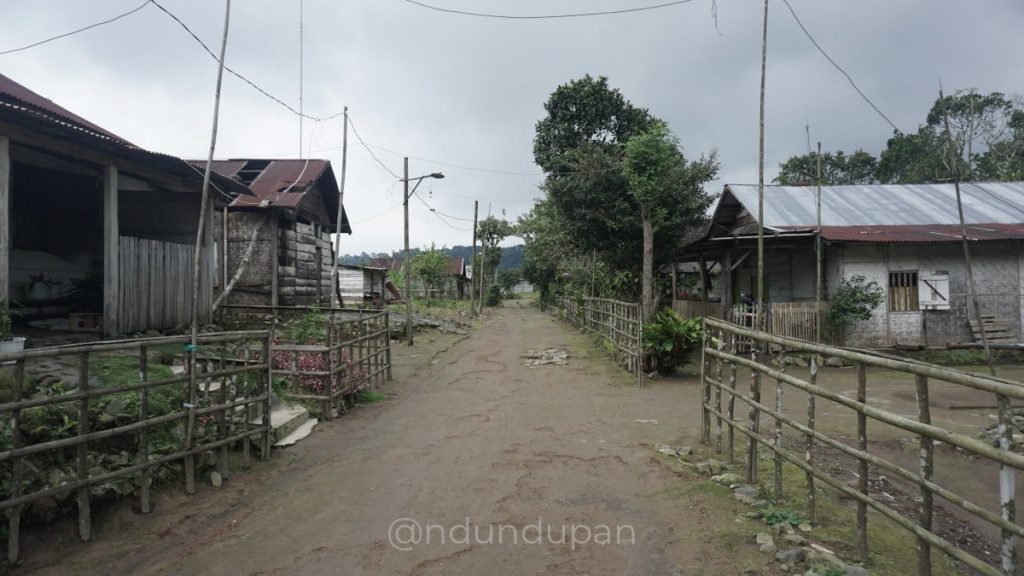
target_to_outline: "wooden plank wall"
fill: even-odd
[[[119,242],[120,265],[119,292],[120,303],[119,318],[119,330],[124,333],[170,329],[190,324],[191,318],[191,297],[193,246],[122,236]],[[200,276],[200,321],[204,323],[209,321],[212,304],[212,279],[214,272],[214,264],[210,247],[205,247],[203,253],[203,270]]]

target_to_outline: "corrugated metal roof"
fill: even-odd
[[[239,198],[234,204],[238,206],[258,206],[266,199],[271,205],[285,207],[295,207],[299,205],[306,190],[319,179],[329,165],[329,161],[316,159],[304,160],[269,160],[267,166],[249,183],[249,188],[255,193],[255,197]],[[230,177],[236,176],[250,160],[213,161],[213,170]],[[203,167],[205,162],[195,162]],[[283,190],[289,190],[286,194]]]
[[[822,209],[822,225],[827,226],[884,226],[954,224],[959,222],[954,188],[953,184],[926,184],[922,185],[883,185],[823,186],[821,195]],[[1007,182],[1003,183],[961,183],[961,193],[966,223],[977,224],[1011,224],[1024,223],[1024,182]],[[814,227],[816,222],[815,187],[779,186],[765,186],[764,225],[768,228],[801,227]],[[758,190],[757,185],[740,185],[730,184],[725,187],[753,217],[757,216]]]
[[[879,243],[903,243],[959,242],[961,237],[960,226],[956,225],[897,225],[875,226],[822,226],[822,238],[831,241]],[[973,241],[987,241],[1024,239],[1024,224],[1014,224],[988,223],[986,224],[971,224],[966,227],[967,239]],[[803,227],[782,227],[779,229],[791,232],[807,232],[815,229]]]
[[[0,73],[0,94],[6,99],[11,99],[72,123],[80,126],[103,136],[134,147],[130,142],[75,114]]]
[[[45,121],[57,126],[68,134],[79,135],[94,138],[90,143],[98,141],[114,145],[137,161],[144,159],[151,163],[157,163],[161,169],[201,179],[201,175],[196,175],[191,165],[181,158],[141,148],[103,128],[75,114],[0,73],[0,109],[6,109],[22,117]],[[213,178],[214,182],[235,195],[250,194],[249,189],[216,173]]]

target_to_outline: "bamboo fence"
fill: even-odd
[[[345,410],[344,399],[364,389],[392,379],[389,312],[361,309],[319,309],[308,307],[280,307],[233,305],[220,307],[218,321],[223,325],[252,328],[274,324],[279,328],[284,321],[297,319],[312,313],[323,314],[325,323],[325,340],[321,343],[288,343],[275,340],[272,367],[272,377],[285,379],[291,398],[319,403],[324,418],[331,419],[336,411]]]
[[[931,550],[935,547],[978,573],[988,575],[1015,574],[1017,540],[1024,536],[1024,529],[1016,521],[1014,492],[1016,471],[1024,468],[1024,456],[1010,450],[1011,424],[1010,400],[1024,400],[1024,387],[1018,382],[968,373],[919,362],[913,362],[777,336],[706,317],[702,361],[702,441],[725,453],[730,464],[734,459],[734,431],[746,436],[746,480],[756,482],[759,445],[770,451],[775,465],[773,483],[776,496],[782,493],[782,466],[785,461],[805,471],[809,515],[815,516],[815,483],[816,479],[857,502],[857,550],[862,559],[868,560],[868,508],[877,512],[917,537],[918,575],[931,575]],[[995,445],[933,424],[928,403],[929,384],[935,380],[992,394],[999,409],[1000,441]],[[943,442],[973,456],[999,465],[1000,509],[994,512],[934,482],[934,443]],[[939,535],[933,526],[936,497],[1001,530],[1001,567],[995,567]],[[918,412],[916,419],[867,405],[867,377],[869,369],[879,368],[914,375]],[[919,469],[911,471],[868,451],[868,421],[895,427],[917,436],[920,452]],[[919,487],[919,513],[916,520],[906,517],[869,493],[869,468],[881,469]],[[815,398],[822,398],[857,413],[857,445],[851,446],[815,428]],[[828,389],[818,384],[818,367],[821,356],[835,356],[858,366],[857,390],[855,399]],[[854,487],[815,464],[815,445],[828,447],[857,460],[857,482]],[[808,393],[806,420],[785,415],[782,400],[786,386]],[[785,373],[785,354],[793,352],[812,355],[808,380]],[[774,407],[761,399],[762,381],[767,378],[776,381]],[[738,366],[751,370],[749,394],[742,392],[736,379]],[[788,426],[803,437],[799,446],[783,446],[783,428]],[[736,399],[749,408],[745,421],[737,413]],[[762,430],[762,413],[775,425],[772,430]]]
[[[123,477],[136,477],[140,511],[147,513],[151,510],[150,481],[154,468],[183,460],[186,492],[195,492],[195,456],[208,451],[216,451],[217,467],[223,478],[228,477],[228,447],[241,442],[244,466],[248,466],[251,443],[255,441],[263,458],[270,457],[270,383],[269,362],[271,342],[268,331],[249,331],[199,335],[197,349],[190,348],[188,336],[148,338],[33,349],[0,355],[0,363],[13,362],[14,379],[11,400],[0,404],[0,417],[10,428],[10,443],[0,446],[0,463],[11,470],[9,489],[0,493],[0,508],[9,517],[8,562],[12,565],[18,563],[22,512],[31,503],[70,492],[77,492],[79,535],[84,541],[92,538],[90,488]],[[77,359],[78,381],[75,389],[59,395],[28,396],[33,385],[26,382],[26,362],[58,360],[64,356]],[[138,360],[138,383],[101,386],[91,384],[90,357],[100,355],[136,356]],[[94,430],[90,421],[90,401],[108,395],[130,395],[138,401],[138,414],[131,422]],[[78,415],[68,428],[66,437],[33,443],[24,420],[29,410],[56,410],[63,405]],[[163,345],[185,345],[186,372],[168,378],[150,379],[147,352]],[[137,449],[137,457],[121,466],[95,475],[89,467],[112,447],[126,443]],[[50,469],[41,469],[32,462],[46,456],[75,462],[75,480],[54,485],[49,480]],[[173,453],[160,454],[150,443],[151,430],[167,430],[168,426],[180,427]],[[149,403],[154,392],[171,390],[169,412],[161,414]],[[44,487],[28,492],[23,490],[34,482]]]
[[[643,328],[639,304],[600,298],[583,298],[576,300],[564,296],[561,301],[566,321],[592,334],[610,345],[615,356],[619,359],[626,369],[635,374],[638,385],[643,385],[642,357],[643,353]]]

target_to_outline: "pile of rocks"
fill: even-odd
[[[531,368],[546,365],[567,365],[569,355],[567,351],[555,348],[541,350],[527,350],[521,357],[525,359],[524,365]]]

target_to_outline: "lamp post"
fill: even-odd
[[[429,178],[444,179],[444,174],[437,172],[409,179],[409,166],[408,157],[404,157],[404,176],[402,180],[404,184],[403,200],[404,212],[404,243],[405,255],[403,265],[405,269],[406,326],[407,344],[412,347],[414,330],[412,319],[412,308],[411,275],[412,271],[409,241],[409,200],[423,180]],[[417,182],[410,193],[409,187],[410,180]]]

